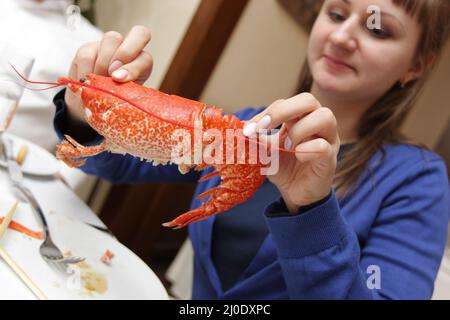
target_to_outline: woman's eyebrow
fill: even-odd
[[[406,32],[406,30],[402,22],[394,15],[390,13],[386,12],[381,12],[382,17],[383,16],[387,16],[392,18],[399,24],[403,31],[404,32]]]
[[[403,32],[406,33],[406,30],[402,22],[394,15],[390,13],[382,11],[381,14],[383,16],[387,16],[392,18],[399,24],[402,29]],[[352,2],[349,0],[340,0],[344,3],[350,6],[352,5]]]

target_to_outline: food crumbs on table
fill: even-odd
[[[104,253],[100,259],[100,261],[107,265],[110,265],[111,263],[112,258],[114,257],[114,253],[108,249],[104,252]]]
[[[84,261],[82,261],[76,264],[80,269],[89,269],[91,268],[91,264],[90,266],[87,262]]]
[[[28,153],[28,146],[26,145],[22,145],[20,148],[18,153],[16,157],[16,162],[20,165],[22,165],[23,164],[26,157]]]
[[[66,250],[63,254],[63,256],[67,258],[67,257],[71,257],[72,255],[72,253],[69,249],[67,252]]]
[[[95,292],[101,294],[105,293],[108,288],[108,283],[106,277],[102,274],[97,272],[91,271],[87,271],[82,274],[81,279],[82,279],[83,287],[90,292]]]

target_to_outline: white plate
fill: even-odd
[[[65,276],[55,271],[42,259],[38,251],[41,241],[33,239],[10,228],[2,240],[2,245],[31,278],[49,299],[92,299],[96,300],[113,299],[153,299],[166,300],[169,296],[158,278],[150,268],[132,252],[108,234],[97,230],[81,222],[56,213],[51,213],[47,215],[54,240],[63,252],[69,251],[74,255],[85,257],[89,268],[75,268],[73,275]],[[4,261],[0,259],[0,299],[35,299],[31,293],[7,266]],[[40,230],[28,204],[21,203],[13,219],[22,223],[31,229]],[[87,275],[91,280],[98,279],[108,287],[103,291],[99,289],[103,286],[98,286],[93,290],[88,290],[86,283],[79,280]],[[99,260],[107,248],[115,254],[110,265],[106,265]],[[5,212],[14,203],[14,199],[0,199],[0,212]]]
[[[13,149],[16,156],[23,145],[28,146],[28,152],[26,157],[22,165],[22,169],[23,173],[31,175],[40,176],[50,176],[56,174],[60,169],[60,162],[50,153],[46,150],[39,146],[31,142],[17,136],[8,133],[4,133],[3,138],[5,141],[9,139],[13,140],[14,145]],[[0,159],[0,166],[4,168],[6,167],[6,164]]]

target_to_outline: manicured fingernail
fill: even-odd
[[[271,122],[271,118],[268,114],[258,121],[257,126],[256,125],[257,130],[267,129],[269,126]]]
[[[291,139],[288,137],[286,137],[285,142],[285,148],[289,150],[291,149],[293,144]]]
[[[113,72],[123,66],[123,63],[121,61],[117,60],[116,60],[112,62],[110,66],[108,71],[111,76]]]
[[[113,77],[114,77],[118,79],[125,79],[128,75],[128,71],[124,69],[120,69],[112,73]]]
[[[256,130],[256,128],[257,124],[253,122],[252,123],[246,124],[243,129],[243,132],[244,136],[248,136],[247,137],[252,135],[255,134]]]

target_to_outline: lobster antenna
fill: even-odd
[[[25,86],[21,84],[18,85],[20,85],[24,88],[28,90],[35,91],[44,91],[59,87],[60,87],[64,84],[60,84],[47,87],[38,89],[34,88],[32,88]]]
[[[23,80],[28,83],[33,84],[45,85],[49,85],[53,86],[45,89],[42,90],[45,90],[60,86],[64,85],[62,84],[64,83],[54,82],[43,82],[33,81],[28,79],[24,76],[10,63],[9,64],[18,76]],[[34,89],[29,89],[32,90]],[[38,91],[40,91],[39,89]]]
[[[5,82],[11,82],[25,89],[33,91],[43,91],[58,87],[62,85],[63,84],[53,85],[45,88],[41,88],[39,89],[27,87],[27,86],[19,82],[15,81],[11,79],[0,79],[0,81]]]

